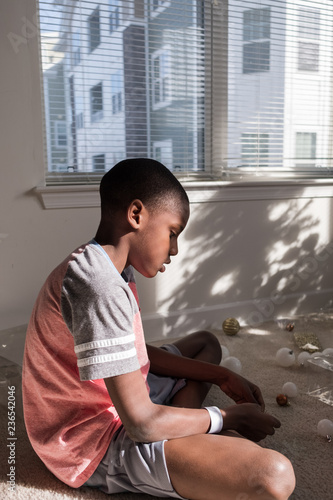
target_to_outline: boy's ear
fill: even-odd
[[[138,229],[142,222],[143,217],[144,213],[144,206],[141,200],[135,199],[137,200],[132,201],[129,207],[128,206],[127,218],[129,223],[133,229]]]

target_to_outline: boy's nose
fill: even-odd
[[[177,242],[173,242],[170,247],[170,250],[169,254],[173,256],[177,255],[178,253],[178,246]]]

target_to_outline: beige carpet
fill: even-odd
[[[297,486],[291,498],[296,500],[328,500],[333,498],[333,441],[329,443],[317,434],[317,424],[319,420],[326,418],[333,420],[333,407],[326,404],[306,394],[309,381],[314,379],[308,369],[295,364],[288,368],[279,367],[275,361],[275,354],[280,347],[290,347],[297,354],[302,351],[296,346],[293,333],[285,330],[282,322],[271,321],[254,329],[242,328],[236,336],[230,337],[216,331],[223,345],[229,349],[230,355],[238,357],[242,364],[242,374],[255,382],[262,388],[267,410],[281,420],[282,426],[273,436],[266,439],[262,444],[282,452],[292,461],[296,472]],[[16,445],[15,454],[16,463],[15,478],[16,485],[15,492],[9,492],[6,475],[9,471],[8,458],[9,451],[6,446],[7,430],[7,419],[4,407],[1,406],[1,429],[2,443],[0,455],[0,468],[1,472],[0,499],[13,498],[21,500],[76,499],[103,499],[107,498],[103,493],[87,488],[73,490],[58,481],[44,466],[35,454],[28,441],[22,421],[17,415]],[[295,319],[295,332],[316,333],[324,349],[333,346],[333,314],[327,314]],[[281,392],[283,384],[289,381],[294,382],[300,391],[289,407],[279,407],[275,399],[277,394]],[[207,403],[225,406],[230,401],[214,387],[207,398]],[[146,495],[122,494],[111,496],[115,500],[148,500],[154,498]],[[320,380],[321,374],[315,376]]]

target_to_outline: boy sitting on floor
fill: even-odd
[[[146,493],[156,496],[204,500],[259,499],[286,500],[293,491],[295,484],[293,468],[288,460],[277,452],[262,448],[254,443],[273,433],[280,424],[276,418],[264,412],[264,402],[259,388],[242,377],[220,366],[221,348],[216,338],[208,332],[199,332],[160,348],[145,345],[133,273],[133,268],[146,277],[155,277],[178,252],[177,241],[189,218],[189,201],[183,187],[169,170],[158,162],[148,159],[131,159],[119,163],[104,175],[100,185],[101,205],[101,221],[95,238],[77,249],[50,274],[37,299],[27,331],[23,370],[23,393],[26,428],[33,447],[43,462],[61,481],[75,488],[85,485],[98,488],[109,494],[127,491]],[[201,407],[210,385],[216,384],[237,403],[225,409]]]

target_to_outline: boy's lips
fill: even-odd
[[[159,271],[162,272],[164,272],[166,269],[166,265],[171,263],[171,259],[168,259],[162,266]]]

